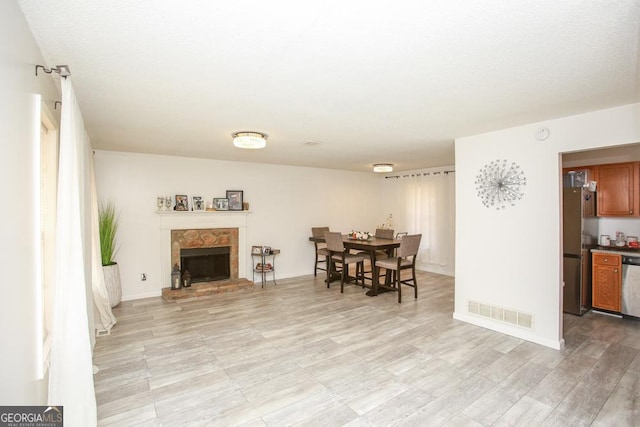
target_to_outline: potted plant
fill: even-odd
[[[101,259],[105,281],[111,307],[118,305],[121,301],[122,294],[120,277],[118,264],[113,260],[117,251],[116,237],[118,229],[118,214],[114,201],[100,202],[98,211],[99,215],[99,231],[101,254]]]

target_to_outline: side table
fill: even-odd
[[[275,274],[275,257],[280,253],[280,249],[272,249],[268,252],[254,253],[251,254],[254,265],[253,270],[253,279],[254,283],[256,274],[259,274],[262,289],[267,281],[267,275],[271,273],[271,278],[274,284],[277,285]]]

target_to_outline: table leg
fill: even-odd
[[[376,261],[376,253],[375,249],[370,252],[371,267],[372,281],[372,289],[366,292],[366,296],[377,296],[378,292],[378,285],[379,280],[375,265]]]

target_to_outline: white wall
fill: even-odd
[[[43,100],[50,101],[61,99],[51,76],[35,76],[35,64],[45,64],[16,1],[1,1],[0,7],[0,113],[0,139],[1,143],[0,168],[2,172],[1,188],[5,203],[0,224],[0,236],[5,247],[1,259],[3,308],[0,312],[0,338],[2,345],[0,356],[0,401],[4,405],[33,405],[46,403],[46,381],[36,379],[37,354],[39,335],[37,290],[40,285],[37,275],[37,243],[39,236],[35,235],[34,223],[39,219],[35,196],[40,184],[35,179],[39,164],[38,152],[35,141],[39,141],[39,134],[34,129],[34,123],[37,118],[34,100],[36,94],[41,94]]]
[[[456,139],[456,280],[454,317],[555,348],[562,347],[561,276],[560,184],[560,153],[564,152],[640,142],[640,104],[635,104],[462,138]],[[524,197],[513,207],[498,211],[484,207],[477,196],[474,182],[479,170],[486,164],[499,158],[518,163],[526,174],[527,180]],[[467,305],[470,300],[534,314],[534,330],[520,328],[467,313]],[[535,131],[542,126],[548,127],[552,135],[541,143],[534,138]]]
[[[308,239],[312,226],[329,226],[333,230],[345,232],[355,229],[372,230],[385,219],[379,204],[378,193],[381,177],[372,173],[351,172],[323,169],[223,161],[104,151],[96,151],[95,157],[98,194],[101,200],[112,198],[120,210],[119,251],[116,256],[121,271],[124,300],[160,295],[162,287],[169,287],[169,277],[161,277],[160,218],[155,213],[157,196],[182,194],[203,196],[209,202],[214,197],[225,197],[225,190],[244,190],[244,200],[250,202],[247,231],[247,253],[252,245],[268,245],[282,250],[276,261],[276,278],[292,277],[313,273],[314,246]],[[251,266],[249,262],[245,276],[251,278]],[[144,272],[148,281],[142,282],[139,275]]]

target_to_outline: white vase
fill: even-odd
[[[111,307],[115,307],[121,302],[122,294],[121,283],[119,271],[119,267],[116,263],[111,265],[103,266],[103,270],[106,288],[108,294]]]

